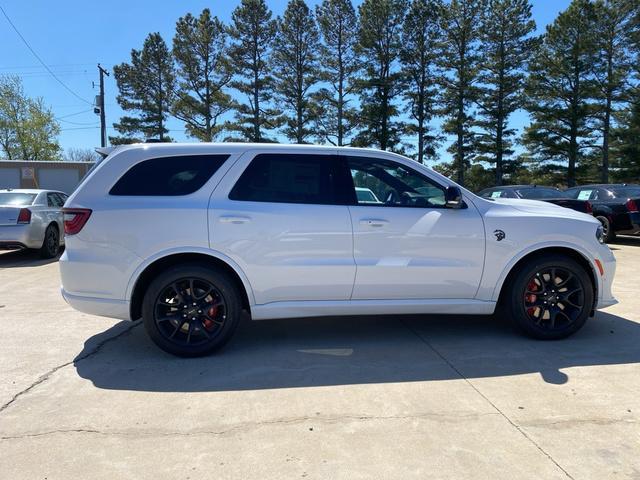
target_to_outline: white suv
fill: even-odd
[[[543,339],[563,338],[578,330],[595,309],[616,303],[610,292],[616,261],[603,240],[599,222],[591,216],[538,201],[480,198],[424,166],[396,154],[365,149],[253,144],[151,144],[117,147],[86,178],[65,205],[66,250],[60,261],[64,298],[78,311],[123,319],[143,319],[146,330],[160,348],[180,356],[204,355],[224,345],[237,327],[242,309],[256,319],[339,315],[416,314],[492,314],[498,306],[526,334]]]

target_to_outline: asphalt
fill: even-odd
[[[422,316],[308,319],[244,322],[228,347],[218,355],[199,359],[175,359],[154,347],[139,324],[89,316],[74,311],[60,298],[58,264],[16,251],[0,255],[0,479],[238,479],[341,478],[418,479],[573,479],[640,478],[640,297],[637,293],[640,265],[640,238],[626,238],[611,246],[619,262],[613,291],[621,303],[600,312],[576,335],[564,341],[539,342],[520,337],[502,320],[482,317]]]

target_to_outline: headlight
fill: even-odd
[[[597,227],[596,233],[596,237],[599,243],[604,244],[605,242],[604,227],[601,225]]]

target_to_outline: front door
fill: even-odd
[[[357,270],[352,299],[471,299],[475,297],[483,271],[485,239],[483,222],[479,213],[472,204],[460,209],[445,208],[445,187],[409,166],[411,161],[401,163],[395,160],[377,158],[363,154],[342,156],[342,165],[348,169],[353,182],[356,204],[349,207],[354,231],[354,256]]]

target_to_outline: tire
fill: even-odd
[[[603,227],[605,235],[605,243],[608,243],[616,239],[616,235],[611,226],[610,222],[608,218],[603,216],[597,216],[596,219],[598,219],[601,223]]]
[[[565,338],[582,328],[590,314],[594,303],[594,288],[589,275],[581,265],[570,257],[554,254],[544,254],[530,260],[520,267],[510,283],[505,304],[505,311],[519,331],[532,338],[543,340],[553,340]]]
[[[39,250],[39,256],[44,259],[49,259],[53,258],[58,254],[60,247],[60,240],[58,228],[52,224],[46,228],[42,247]]]
[[[240,293],[233,280],[225,272],[195,264],[185,264],[169,268],[162,272],[152,281],[144,295],[142,307],[142,316],[145,329],[155,344],[163,350],[174,355],[184,357],[196,357],[210,354],[222,348],[231,338],[240,322],[242,306]],[[203,295],[208,288],[210,293]]]

